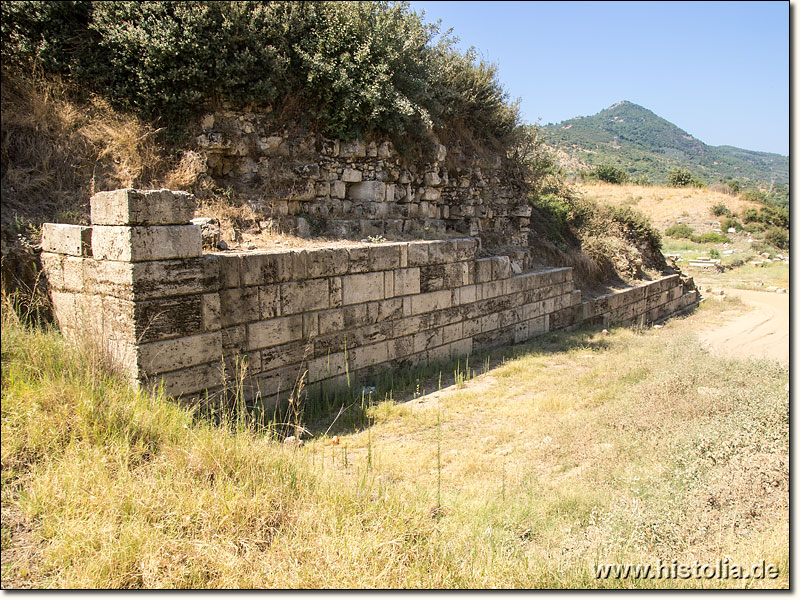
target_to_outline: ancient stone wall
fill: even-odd
[[[585,320],[601,324],[650,322],[695,304],[698,292],[674,275],[643,286],[582,303],[580,291],[574,289],[571,267],[513,273],[509,256],[478,258],[479,240],[468,238],[418,242],[364,244],[299,250],[202,253],[200,227],[189,224],[194,208],[194,198],[182,192],[121,190],[96,194],[91,201],[92,226],[45,225],[42,259],[59,325],[67,337],[98,341],[135,383],[161,383],[170,395],[191,395],[237,385],[242,363],[247,364],[244,395],[270,403],[287,399],[300,373],[307,370],[306,387],[312,394],[393,366],[429,363],[467,355],[476,349],[521,342],[548,331],[574,326]]]
[[[312,232],[353,239],[384,235],[388,238],[417,233],[427,237],[451,231],[493,242],[526,246],[531,212],[526,196],[527,188],[516,164],[505,156],[478,157],[466,154],[459,148],[433,143],[426,156],[413,160],[402,158],[390,142],[345,142],[308,135],[277,132],[269,113],[218,111],[205,116],[196,143],[206,181],[221,189],[231,189],[276,223],[304,235]]]

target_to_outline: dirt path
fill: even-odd
[[[748,313],[734,318],[723,325],[712,330],[700,332],[699,336],[704,345],[715,351],[728,356],[743,358],[769,358],[788,364],[789,354],[789,294],[781,294],[750,290],[728,289],[727,293],[742,299],[751,309]]]

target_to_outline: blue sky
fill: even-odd
[[[746,149],[789,154],[789,2],[460,2],[412,1],[412,10],[425,11],[426,21],[442,20],[443,31],[452,27],[463,49],[474,45],[484,59],[498,64],[501,80],[512,98],[520,98],[525,121],[557,122],[580,115],[591,115],[621,100],[629,100],[655,112],[710,145],[734,145]]]

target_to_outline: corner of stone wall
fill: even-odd
[[[219,314],[219,277],[214,256],[203,257],[200,227],[190,224],[195,208],[195,197],[183,191],[122,189],[95,194],[91,199],[91,227],[55,224],[46,224],[43,229],[43,265],[60,328],[68,339],[99,344],[112,362],[138,384],[163,384],[167,394],[182,395],[219,387],[222,383],[220,363],[222,351]]]

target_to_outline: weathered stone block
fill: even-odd
[[[300,314],[287,317],[282,317],[254,323],[248,324],[247,329],[247,349],[251,350],[265,348],[283,344],[298,340],[302,338],[303,328],[302,317]]]
[[[260,351],[261,361],[260,371],[264,372],[290,365],[299,364],[311,354],[311,347],[308,342],[302,340],[264,349]]]
[[[195,225],[182,225],[180,226],[150,226],[146,227],[112,226],[93,226],[92,231],[92,247],[94,256],[100,260],[135,262],[198,257],[202,255],[202,244],[200,228]]]
[[[428,243],[429,259],[429,264],[456,262],[458,254],[457,249],[457,241],[453,240],[442,240]]]
[[[221,255],[215,255],[219,265],[220,289],[231,288],[235,288],[241,286],[240,273],[240,265],[243,257],[239,254],[229,254]]]
[[[426,242],[412,242],[408,244],[407,255],[408,266],[418,266],[427,265],[429,261],[429,244]]]
[[[362,202],[368,202],[379,203],[384,202],[386,193],[386,187],[385,183],[378,181],[360,181],[349,186],[347,197],[353,201]]]
[[[92,228],[76,225],[45,223],[42,227],[42,250],[45,252],[50,252],[81,257],[85,257],[92,256],[92,248],[91,244]]]
[[[90,199],[91,213],[91,221],[93,225],[123,225],[128,226],[149,225],[185,225],[193,218],[196,205],[194,196],[183,191],[122,189],[97,193]]]
[[[470,238],[456,240],[457,252],[456,258],[460,261],[471,261],[477,258],[479,248],[479,244],[478,240]]]
[[[503,280],[511,277],[511,273],[510,258],[507,256],[496,256],[491,258],[492,264],[492,279],[497,280]]]
[[[328,279],[311,279],[306,281],[281,284],[281,314],[286,315],[328,308],[330,304]]]
[[[349,258],[348,265],[348,273],[364,273],[371,270],[369,247],[365,246],[358,246],[356,247],[350,247],[347,249]]]
[[[227,327],[234,325],[257,321],[261,318],[261,310],[258,287],[245,287],[232,289],[220,290],[218,293],[220,301],[220,314],[222,326]]]
[[[402,296],[420,293],[420,280],[421,272],[419,267],[411,267],[413,268],[401,269],[393,271],[394,282],[393,289],[395,296]]]
[[[223,381],[223,376],[220,362],[215,362],[177,371],[155,375],[146,379],[144,383],[148,387],[157,387],[162,386],[165,393],[170,396],[183,397],[195,395],[220,386]]]
[[[449,308],[451,305],[451,295],[449,290],[441,290],[412,296],[412,314],[417,315],[423,313]]]
[[[475,261],[475,279],[476,283],[484,283],[492,280],[492,265],[493,261],[492,258],[483,258]]]
[[[263,320],[273,318],[281,315],[280,294],[280,287],[277,283],[273,285],[258,286],[259,318],[253,320]]]
[[[342,175],[342,181],[349,183],[357,183],[362,181],[363,175],[362,171],[350,168],[344,168]]]
[[[343,330],[344,328],[344,313],[342,309],[334,309],[319,313],[319,330],[321,335],[327,334]]]
[[[383,273],[366,273],[349,275],[342,277],[342,297],[344,305],[354,304],[383,299],[384,297],[384,278]]]
[[[220,332],[209,333],[138,345],[138,365],[142,374],[146,376],[196,366],[201,364],[221,361],[222,351],[221,336]]]
[[[398,268],[400,264],[400,258],[399,247],[393,244],[381,245],[370,246],[368,250],[369,258],[370,270],[379,271],[383,271]]]
[[[326,277],[347,274],[349,265],[349,257],[347,248],[323,248],[308,251],[307,264],[307,277],[312,278]]]
[[[294,253],[288,251],[270,251],[269,253],[245,254],[241,256],[240,271],[241,285],[250,286],[286,282],[294,278]]]

